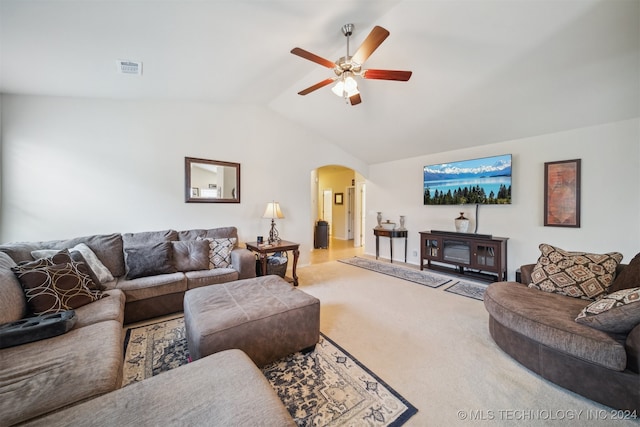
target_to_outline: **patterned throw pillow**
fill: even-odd
[[[539,246],[541,254],[532,272],[529,287],[545,291],[583,299],[594,300],[604,296],[607,292],[608,287],[612,284],[618,264],[621,262],[623,255],[617,252],[602,254],[594,254],[582,252],[568,252],[544,243]]]
[[[89,274],[95,286],[91,286],[90,289],[107,290],[103,284],[115,280],[113,276],[108,269],[98,258],[96,255],[86,244],[81,243],[71,248],[62,251],[70,254],[71,260],[84,263],[86,267],[85,273]],[[31,251],[31,256],[37,260],[47,257],[51,257],[60,252],[59,250],[54,250],[44,249]]]
[[[575,321],[603,331],[617,333],[629,333],[636,325],[640,324],[640,287],[625,289],[613,293],[593,302],[583,309],[577,317]]]
[[[35,260],[33,261],[24,261],[11,268],[15,274],[29,270],[59,264],[74,262],[78,263],[77,268],[81,273],[89,275],[91,279],[88,285],[90,290],[106,290],[104,287],[100,286],[99,282],[78,251],[72,253],[67,249],[62,250],[44,250],[32,251],[31,253]]]
[[[102,292],[95,290],[90,290],[88,285],[91,281],[91,277],[77,269],[80,263],[70,262],[62,264],[57,264],[15,272],[25,292],[27,303],[33,314],[38,315],[53,313],[74,309],[95,301],[102,297]]]
[[[33,261],[25,261],[18,263],[16,267],[12,267],[12,269],[16,274],[23,271],[39,268],[50,266],[58,264],[68,263],[73,261],[69,252],[67,249],[57,251],[59,250],[51,250],[45,257],[41,258],[39,257]]]
[[[237,241],[237,238],[221,238],[215,239],[209,238],[205,238],[202,240],[208,240],[210,249],[209,256],[209,269],[220,268],[227,268],[231,266],[231,252],[234,248]]]

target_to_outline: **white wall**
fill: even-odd
[[[640,119],[632,120],[369,166],[266,109],[248,106],[227,107],[201,103],[144,102],[7,95],[1,97],[2,165],[0,211],[0,242],[58,239],[88,234],[237,225],[242,242],[268,233],[269,221],[261,219],[265,203],[274,199],[280,202],[286,218],[276,222],[282,238],[302,243],[300,265],[306,264],[312,247],[316,205],[309,181],[313,170],[321,166],[336,164],[352,168],[367,177],[365,253],[375,255],[375,242],[371,230],[376,224],[375,213],[382,210],[384,218],[399,222],[399,215],[406,215],[406,226],[409,230],[409,262],[418,264],[419,231],[434,229],[452,230],[460,206],[422,206],[422,171],[423,165],[507,153],[513,154],[513,204],[509,206],[480,206],[478,232],[508,237],[509,277],[519,265],[537,260],[539,243],[546,242],[569,250],[620,251],[628,262],[640,249]],[[543,227],[543,162],[582,158],[581,228]],[[242,167],[240,204],[184,204],[184,156],[239,162]],[[466,206],[462,209],[472,221],[469,229],[474,229],[475,206]],[[381,256],[388,256],[388,239],[381,239]],[[397,240],[394,254],[401,259],[401,243]]]
[[[276,222],[282,238],[301,243],[300,266],[308,262],[309,251],[313,248],[313,222],[316,214],[310,208],[309,175],[312,170],[327,164],[339,164],[367,173],[366,165],[343,151],[266,109],[249,106],[230,107],[190,102],[143,102],[33,96],[2,95],[2,196],[0,238],[1,242],[59,239],[99,233],[147,231],[170,228],[177,229],[204,228],[233,225],[238,227],[240,240],[244,242],[268,233],[270,221],[261,218],[266,202],[273,200],[280,202],[285,218]],[[184,156],[241,163],[241,204],[184,203]]]
[[[406,227],[409,231],[408,262],[419,265],[418,256],[412,255],[416,250],[419,256],[419,232],[432,229],[455,231],[453,219],[462,211],[471,219],[469,230],[473,231],[475,226],[475,205],[462,206],[424,206],[422,200],[422,175],[423,165],[511,153],[513,157],[512,206],[479,206],[478,233],[508,237],[508,263],[509,277],[513,279],[515,269],[523,264],[535,262],[539,256],[538,245],[544,242],[569,250],[599,252],[620,251],[627,263],[640,249],[640,118],[586,128],[420,157],[370,166],[367,184],[367,221],[370,230],[376,223],[376,211],[382,211],[383,220],[399,221],[399,215],[406,215]],[[544,162],[581,158],[581,228],[543,227]],[[389,258],[389,239],[380,239],[380,255]],[[365,254],[375,254],[375,239],[366,239]],[[402,243],[398,238],[394,245],[394,258],[402,259]],[[425,141],[425,144],[434,144],[438,141]]]

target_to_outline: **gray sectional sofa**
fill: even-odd
[[[620,411],[621,416],[640,413],[640,301],[624,305],[602,300],[603,312],[588,319],[591,323],[575,321],[594,301],[542,290],[530,285],[535,264],[521,266],[521,282],[497,282],[489,285],[484,296],[484,303],[489,315],[489,331],[497,345],[521,364],[546,379],[562,387]],[[633,298],[637,298],[640,284],[640,254],[628,265],[618,265],[616,278],[605,296],[627,290],[634,292]],[[596,318],[603,313],[608,316],[608,325]]]
[[[108,393],[120,387],[123,361],[123,324],[181,311],[185,292],[190,289],[247,278],[255,277],[255,258],[248,250],[237,247],[237,229],[233,227],[204,230],[166,231],[86,236],[67,240],[15,243],[0,245],[0,324],[20,323],[22,319],[31,316],[25,294],[13,269],[19,264],[66,249],[72,254],[78,251],[84,255],[83,259],[90,267],[93,280],[102,289],[99,300],[75,308],[75,324],[68,332],[49,338],[16,345],[0,347],[0,426],[17,424]],[[195,367],[180,375],[203,376],[214,381],[218,374],[211,372],[194,372]],[[213,254],[213,243],[224,242],[227,249]],[[225,379],[221,387],[235,387],[233,380]],[[249,361],[246,369],[258,369]],[[237,364],[247,365],[246,358],[242,358]],[[210,262],[216,262],[217,268],[211,268]]]

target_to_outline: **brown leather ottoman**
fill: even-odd
[[[184,298],[184,309],[185,325],[189,353],[193,360],[224,350],[236,348],[242,350],[260,367],[297,351],[312,349],[319,340],[319,321],[320,303],[318,299],[294,287],[279,276],[270,275],[198,288],[187,291]]]

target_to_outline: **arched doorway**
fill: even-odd
[[[364,235],[363,231],[366,199],[366,186],[364,177],[352,169],[337,165],[327,165],[314,170],[311,175],[312,211],[316,213],[314,223],[314,233],[324,228],[315,229],[319,220],[328,222],[329,238],[328,248],[314,247],[311,258],[311,263],[315,263],[352,256],[361,255],[364,249]]]

